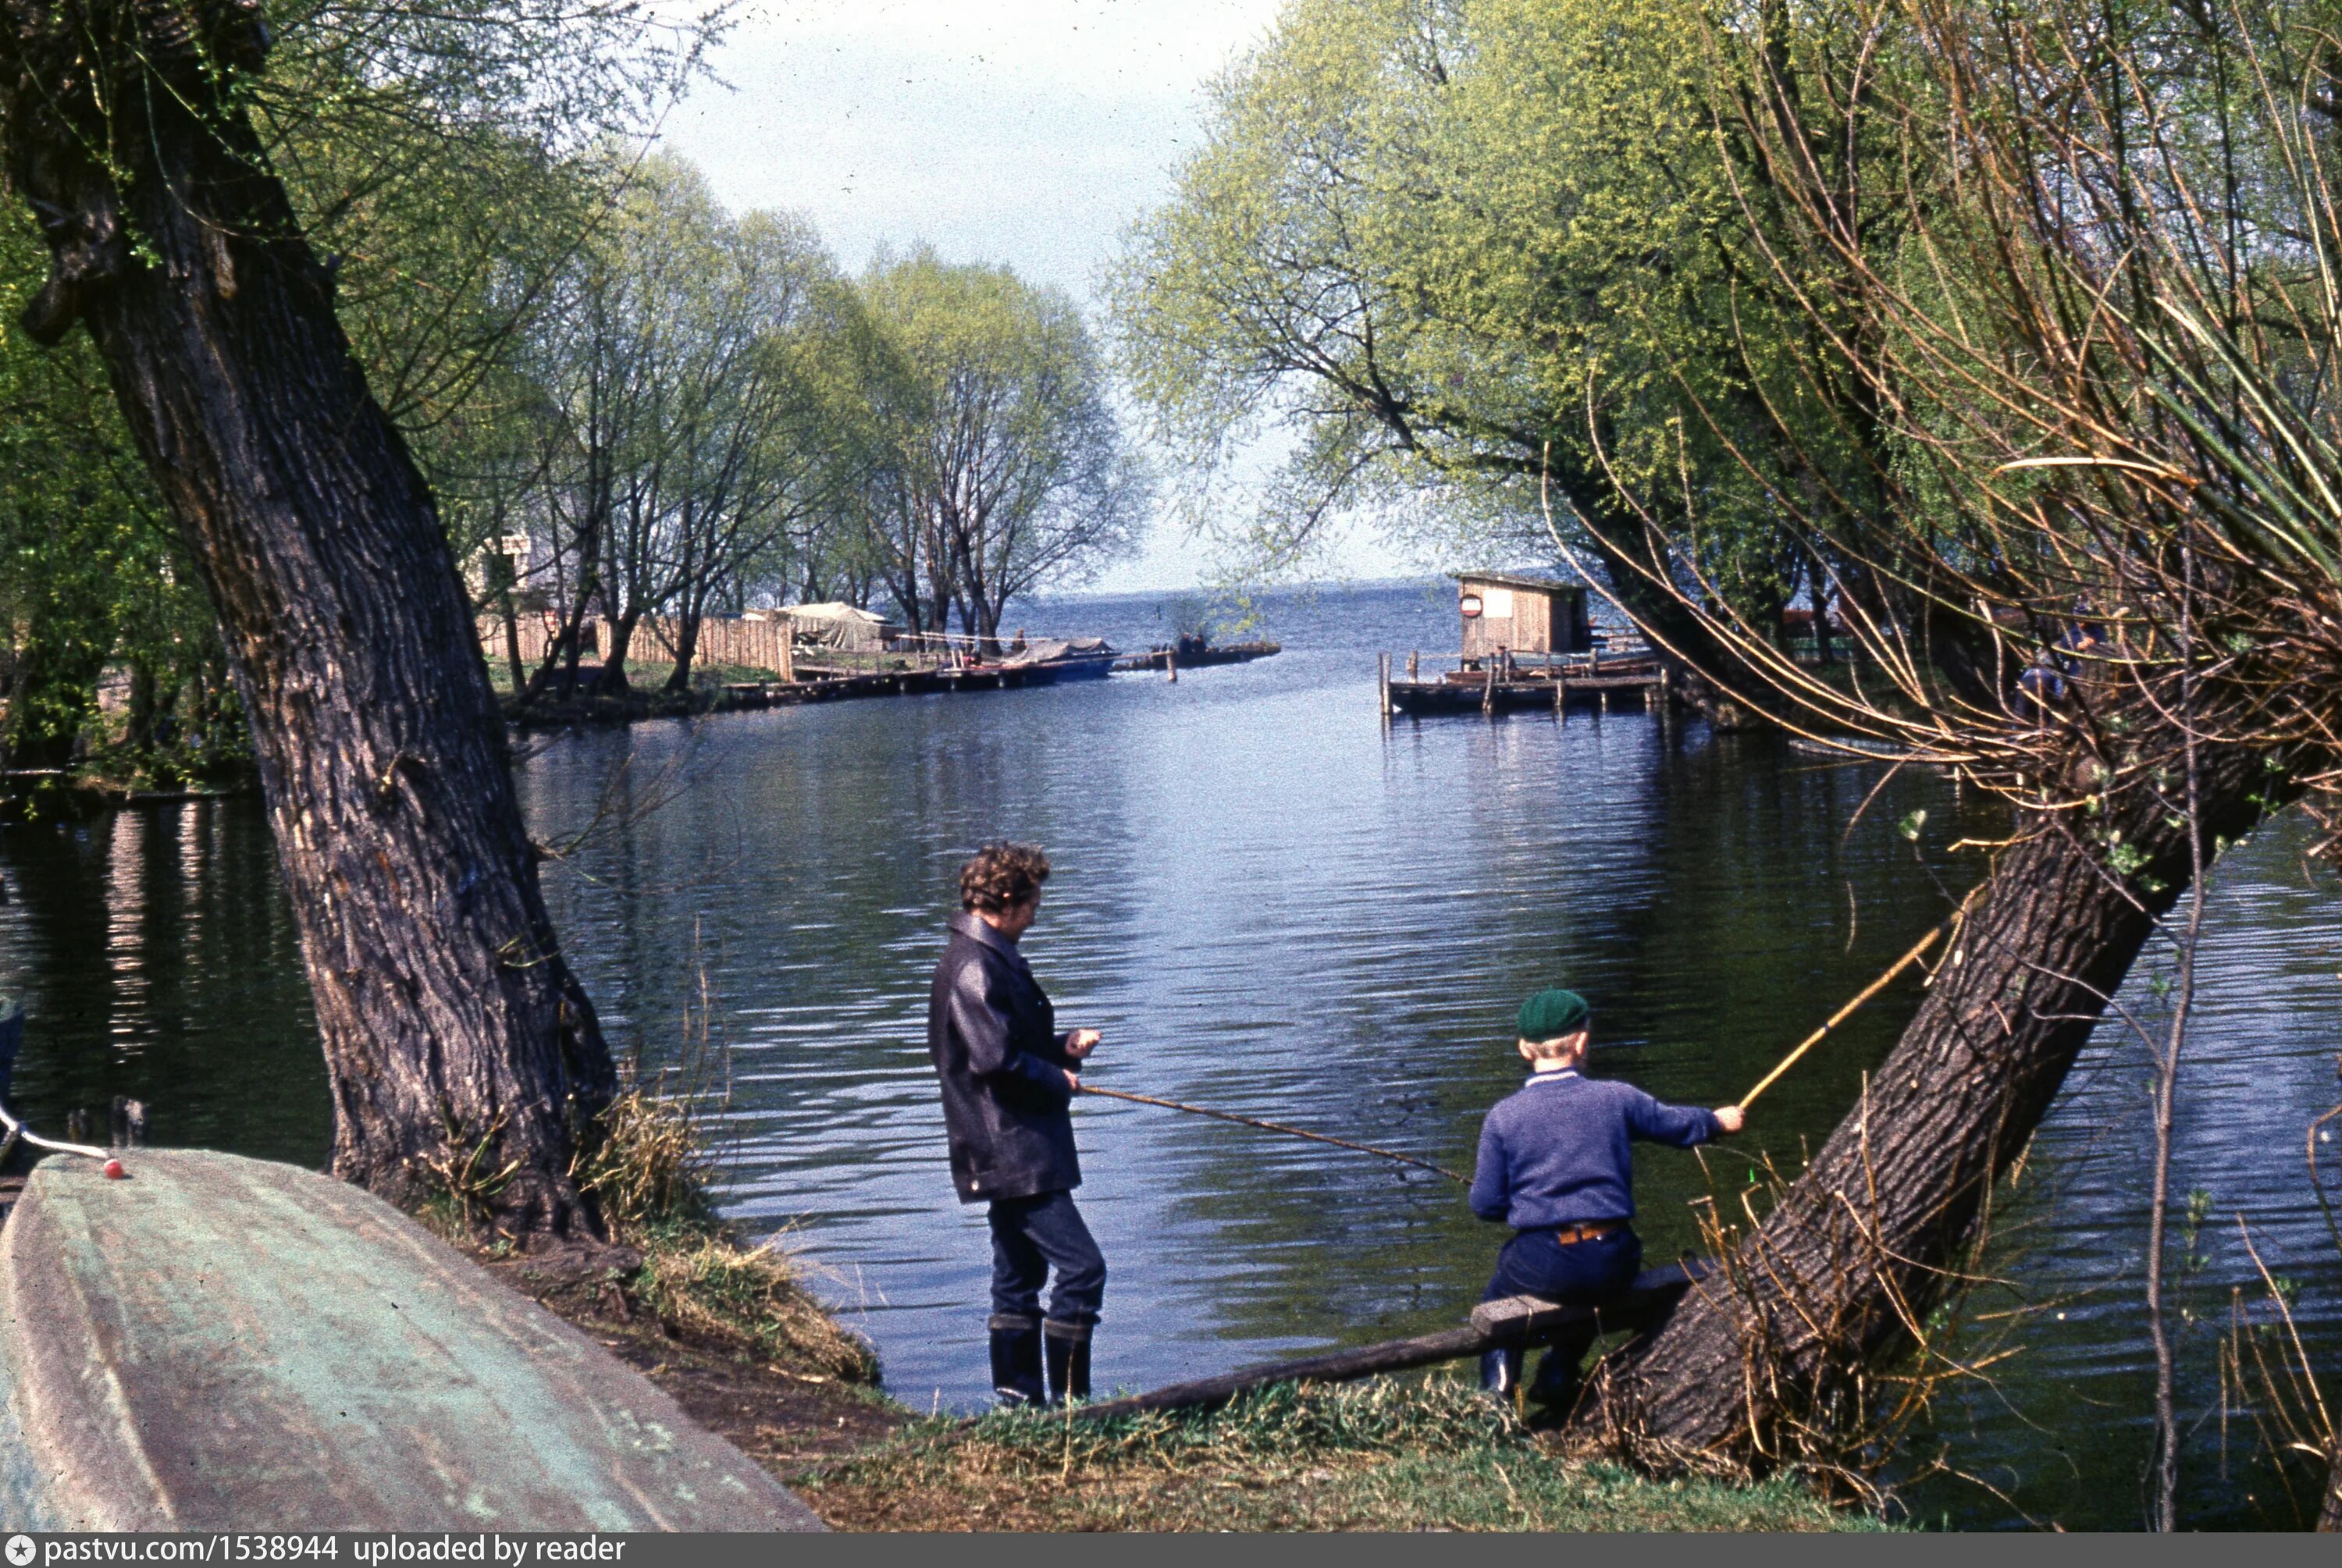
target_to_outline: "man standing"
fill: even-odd
[[[1527,1293],[1567,1304],[1596,1304],[1632,1283],[1639,1268],[1642,1246],[1631,1227],[1633,1210],[1631,1139],[1689,1147],[1742,1129],[1745,1116],[1737,1105],[1711,1110],[1666,1104],[1630,1084],[1583,1076],[1590,1043],[1590,1008],[1579,994],[1557,989],[1536,993],[1518,1011],[1516,1049],[1533,1069],[1527,1085],[1494,1107],[1485,1120],[1469,1203],[1476,1216],[1511,1224],[1516,1233],[1503,1248],[1483,1301]],[[1579,1364],[1596,1335],[1589,1324],[1555,1338],[1528,1396],[1543,1403],[1564,1407],[1575,1398]],[[1487,1351],[1482,1360],[1482,1386],[1506,1393],[1517,1386],[1522,1351]]]
[[[1104,1261],[1070,1195],[1081,1180],[1068,1106],[1078,1086],[1077,1065],[1102,1040],[1096,1029],[1056,1034],[1053,1008],[1017,945],[1036,917],[1050,863],[1037,847],[996,842],[982,848],[959,872],[962,911],[950,918],[950,940],[931,983],[928,1044],[941,1085],[953,1176],[961,1203],[988,1202],[994,1258],[989,1337],[994,1385],[1002,1404],[1036,1404],[1051,1403],[1088,1397],[1091,1339],[1107,1275]],[[1039,1294],[1052,1267],[1056,1280],[1045,1320]]]

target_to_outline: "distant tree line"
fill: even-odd
[[[338,309],[373,389],[422,467],[484,615],[550,614],[556,633],[545,654],[523,665],[513,636],[496,662],[525,696],[575,684],[590,644],[595,684],[624,689],[630,662],[668,664],[670,687],[688,685],[705,619],[760,605],[833,600],[881,609],[910,631],[995,637],[1010,600],[1082,575],[1133,544],[1148,490],[1115,418],[1103,356],[1072,300],[997,266],[950,264],[926,250],[879,257],[858,280],[843,273],[807,224],[784,214],[727,214],[688,164],[640,151],[626,135],[649,81],[676,85],[692,68],[696,43],[656,32],[616,6],[575,44],[541,35],[491,3],[458,30],[471,75],[425,53],[423,85],[365,70],[415,19],[394,10],[290,15],[279,63],[255,95],[289,195],[334,271]],[[0,244],[0,582],[7,766],[59,770],[102,740],[129,772],[186,776],[243,765],[245,725],[201,587],[115,409],[97,356],[77,338],[49,353],[15,319],[35,298],[46,262],[33,225],[11,220]],[[538,69],[568,73],[562,104],[537,105],[521,85]],[[127,722],[98,724],[101,684],[118,684]],[[495,113],[465,106],[465,87],[513,95]],[[646,646],[654,616],[672,645]]]
[[[520,345],[501,436],[467,495],[478,540],[526,533],[530,564],[508,589],[559,616],[557,634],[537,668],[512,673],[526,694],[575,681],[591,619],[605,626],[596,685],[622,690],[629,659],[669,662],[671,688],[687,686],[706,617],[792,601],[885,604],[909,631],[995,637],[1008,600],[1088,569],[1132,544],[1146,487],[1112,414],[1104,362],[1072,301],[996,267],[947,264],[926,250],[879,258],[861,280],[846,278],[806,225],[767,213],[728,215],[687,164],[655,155],[616,175],[624,194],[551,285],[551,304]],[[670,618],[673,646],[646,650],[638,634],[648,616]]]

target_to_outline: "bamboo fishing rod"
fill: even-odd
[[[1173,1100],[1083,1084],[1077,1086],[1077,1093],[1195,1114],[1351,1150],[1429,1171],[1460,1184],[1470,1185],[1470,1177],[1412,1155],[1284,1124]],[[1928,933],[1892,965],[1840,1008],[1778,1063],[1737,1104],[1744,1110],[1839,1025],[1921,958],[1948,929],[1956,929],[1967,911],[1965,901],[1960,909]]]
[[[1797,1046],[1741,1098],[1738,1104],[1743,1110],[1788,1071],[1803,1056],[1854,1013],[1922,957],[1948,928],[1956,927],[1966,912],[1965,903],[1959,911],[1930,931],[1905,954]]]
[[[1286,1124],[1172,1100],[1081,1084],[1078,1093],[1196,1114],[1360,1152],[1432,1172],[1461,1184],[1470,1185],[1470,1177],[1414,1156]]]

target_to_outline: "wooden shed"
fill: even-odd
[[[1581,653],[1592,647],[1586,588],[1582,584],[1501,573],[1457,574],[1463,655],[1471,662],[1506,649],[1516,656]]]

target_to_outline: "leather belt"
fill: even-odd
[[[1557,1244],[1567,1245],[1586,1240],[1596,1239],[1614,1233],[1625,1228],[1625,1222],[1596,1222],[1557,1227],[1554,1230],[1554,1239]]]

